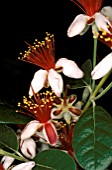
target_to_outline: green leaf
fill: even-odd
[[[76,170],[76,165],[73,159],[66,153],[60,150],[54,149],[50,149],[52,150],[45,150],[39,153],[34,159],[34,161],[37,163],[35,164],[39,164],[32,170],[63,170],[61,169],[68,170]]]
[[[93,108],[88,109],[80,118],[77,122],[75,126],[73,142],[74,152],[75,150],[76,157],[79,163],[84,169],[89,170],[105,170],[112,162],[112,119],[110,115],[101,107],[100,106],[96,106],[94,111],[93,112]]]
[[[31,117],[25,115],[18,112],[17,113],[15,107],[13,107],[8,105],[0,104],[0,123],[2,123],[9,124],[7,123],[14,124],[26,124],[33,119],[29,118]]]
[[[91,83],[91,74],[92,68],[92,64],[90,59],[89,59],[85,61],[81,68],[82,68],[82,69],[84,73],[83,81],[87,84],[90,85]]]
[[[18,150],[18,143],[16,135],[13,129],[4,124],[0,124],[0,149],[2,149],[7,151],[11,150],[9,151],[14,150]]]

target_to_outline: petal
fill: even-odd
[[[62,109],[60,109],[62,108],[58,109],[55,107],[54,107],[51,112],[51,118],[54,119],[61,119],[63,116]]]
[[[63,89],[63,81],[61,75],[54,70],[55,69],[50,69],[48,75],[48,80],[51,87],[55,94],[56,94],[59,98],[61,94]]]
[[[38,121],[34,120],[35,121],[31,121],[26,125],[21,134],[21,140],[24,140],[29,138],[34,135],[39,126],[40,123]]]
[[[66,77],[75,78],[82,78],[84,74],[74,61],[66,59],[67,58],[60,58],[56,63],[56,68],[58,66],[59,68],[59,66],[63,67],[63,71],[62,71],[64,75],[68,76]]]
[[[30,139],[27,139],[23,141],[22,140],[20,144],[21,152],[28,158],[33,159],[36,155],[36,143],[35,142],[32,138],[28,138]]]
[[[110,25],[111,28],[112,26],[109,20],[110,19],[108,19],[100,13],[95,13],[94,18],[95,16],[95,22],[99,30],[108,32],[110,35],[111,33],[108,28],[107,24]]]
[[[50,122],[46,123],[45,123],[43,131],[44,134],[46,139],[50,145],[54,145],[52,146],[56,145],[57,139],[57,135],[58,137],[57,132],[57,131],[54,125]]]
[[[84,28],[85,29],[88,18],[89,17],[83,14],[79,14],[81,15],[77,15],[69,27],[67,31],[67,33],[68,37],[72,37],[78,35],[79,33],[80,35],[82,31],[83,32]]]
[[[4,169],[8,169],[9,166],[13,163],[14,159],[14,158],[8,156],[4,156],[1,161],[2,164]]]
[[[95,79],[93,80],[98,79],[106,75],[112,68],[112,52],[109,54],[98,63],[98,66],[97,64],[91,73],[92,79]]]
[[[2,165],[0,162],[0,170],[5,170]]]
[[[101,11],[101,13],[107,17],[109,17],[109,18],[112,22],[112,7],[110,6],[105,6],[107,7],[103,7]]]
[[[14,170],[33,170],[31,169],[35,166],[35,162],[33,161],[28,162],[22,163],[18,165],[11,169]]]
[[[73,94],[71,95],[67,98],[67,102],[69,105],[73,105],[76,100],[77,100],[77,96]]]
[[[44,86],[45,80],[46,82],[46,77],[48,72],[45,70],[39,69],[41,70],[39,70],[35,73],[32,81],[31,82],[32,89],[31,86],[29,90],[29,95],[32,96],[33,95],[32,88],[33,88],[35,93],[39,92]]]
[[[71,120],[71,116],[69,112],[63,112],[63,116],[67,124],[70,124]]]

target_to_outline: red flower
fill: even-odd
[[[23,103],[24,104],[20,103],[19,102],[19,106],[23,109],[19,111],[22,113],[31,116],[34,120],[29,122],[25,127],[22,132],[21,135],[21,140],[25,140],[29,138],[35,134],[37,135],[49,143],[49,144],[54,145],[56,144],[57,138],[57,132],[56,127],[55,127],[51,118],[51,114],[53,98],[55,97],[52,93],[47,91],[46,93],[43,93],[39,95],[38,94],[34,94],[34,98],[30,98],[28,99],[25,97],[24,96]]]

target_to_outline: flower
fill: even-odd
[[[63,58],[59,59],[55,64],[55,58],[54,49],[55,51],[54,44],[54,35],[48,34],[48,32],[46,38],[45,36],[45,41],[40,42],[36,40],[35,39],[34,46],[32,46],[27,43],[29,45],[29,49],[24,55],[21,53],[23,56],[21,60],[29,62],[38,66],[42,68],[43,69],[40,69],[35,73],[32,82],[31,80],[31,85],[29,91],[29,95],[31,95],[32,97],[33,94],[31,86],[33,87],[35,93],[39,92],[43,87],[47,87],[50,85],[52,89],[58,97],[59,96],[60,96],[62,92],[63,88],[63,83],[62,76],[57,72],[62,72],[67,76],[71,78],[82,78],[83,76],[83,72],[82,72],[74,61]]]
[[[95,67],[91,73],[92,79],[94,79],[95,80],[100,78],[106,75],[112,68],[112,52],[109,54],[98,63]]]
[[[75,102],[77,98],[77,96],[73,94],[68,97],[67,96],[68,86],[66,86],[66,90],[63,100],[62,98],[58,98],[58,97],[54,99],[53,105],[55,106],[52,110],[51,118],[52,117],[54,119],[59,119],[64,118],[67,124],[70,124],[71,120],[72,121],[76,122],[81,114],[82,113],[81,109],[78,108],[72,105],[75,103]]]
[[[17,165],[10,169],[13,170],[33,170],[31,169],[35,166],[35,162],[34,161],[31,161],[23,163]]]
[[[98,31],[96,30],[104,31],[104,30],[110,34],[112,34],[111,33],[108,28],[108,24],[112,29],[112,25],[109,19],[102,13],[105,13],[101,11],[104,11],[105,9],[104,7],[100,12],[99,12],[101,8],[103,1],[104,0],[71,0],[79,7],[80,7],[85,14],[81,14],[77,15],[69,27],[67,31],[67,35],[70,37],[71,37],[75,36],[79,34],[82,35],[89,29],[90,25],[92,25],[92,29],[94,36],[98,37]],[[110,8],[109,6],[106,10],[106,15],[108,15],[112,17],[112,13],[110,13]]]
[[[51,118],[51,113],[53,98],[56,97],[52,95],[54,94],[48,91],[45,93],[46,92],[39,94],[33,94],[34,98],[31,98],[31,96],[28,100],[25,96],[23,100],[23,104],[21,103],[19,103],[19,105],[23,110],[24,108],[23,112],[22,109],[20,112],[27,115],[31,116],[34,120],[31,121],[26,125],[21,134],[21,140],[23,141],[30,138],[31,136],[36,135],[48,142],[51,145],[55,145],[57,140],[57,132],[56,127],[55,127]]]
[[[22,153],[28,158],[33,159],[36,155],[36,145],[35,141],[31,138],[27,138],[29,139],[23,140],[20,142],[20,148]]]

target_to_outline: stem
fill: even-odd
[[[87,110],[91,103],[91,99],[92,101],[96,95],[97,94],[99,90],[105,82],[111,73],[112,71],[111,69],[101,80],[99,83],[96,87],[92,94],[91,93],[90,97],[87,102],[84,108],[83,107],[83,112],[85,112]]]
[[[12,153],[10,153],[6,151],[5,151],[2,149],[0,149],[0,155],[7,156],[11,157],[18,160],[26,162],[28,161],[26,158],[22,157],[20,157]]]
[[[97,38],[94,38],[94,43],[93,56],[93,70],[96,65],[96,61],[97,47]],[[92,83],[92,90],[94,90],[95,86],[95,80],[93,80]]]

